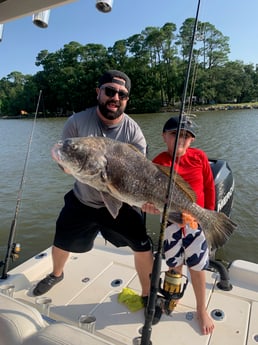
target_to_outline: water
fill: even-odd
[[[17,210],[16,241],[21,243],[21,258],[10,266],[13,267],[46,248],[52,244],[56,218],[63,204],[63,194],[73,186],[73,178],[63,173],[53,161],[50,156],[50,150],[52,146],[59,138],[66,118],[54,118],[52,119],[38,119],[34,130],[27,168],[23,185],[22,194],[20,189],[30,136],[33,125],[33,120],[0,120],[0,134],[2,139],[0,172],[2,178],[0,182],[1,197],[0,202],[1,225],[0,238],[0,260],[4,259],[10,229]],[[210,158],[226,159],[233,170],[235,181],[235,193],[232,217],[239,227],[225,246],[217,252],[218,257],[227,261],[231,261],[238,258],[258,263],[258,186],[256,181],[258,166],[258,147],[257,142],[258,120],[258,110],[237,110],[239,111],[214,112],[200,113],[195,120],[198,126],[198,135],[194,145],[204,149]],[[150,159],[165,148],[161,134],[164,122],[172,115],[167,113],[155,114],[134,115],[133,117],[140,125],[146,137],[149,147],[149,155]],[[158,216],[148,216],[147,221],[148,229],[156,244],[160,229]]]

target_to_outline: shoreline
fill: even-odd
[[[191,107],[191,112],[195,112],[212,111],[218,111],[237,110],[257,109],[258,109],[258,102],[253,102],[255,103],[246,103],[230,104],[232,103],[227,104],[223,104],[205,105],[196,105]],[[169,107],[163,107],[160,112],[179,112],[180,108],[178,107],[173,106]]]
[[[258,109],[258,102],[253,102],[255,103],[243,103],[233,104],[229,103],[229,104],[200,105],[196,105],[191,107],[191,112],[195,112],[214,111],[218,111],[237,110]],[[162,113],[173,112],[177,113],[180,112],[180,107],[174,106],[170,106],[166,107],[162,107],[159,111],[154,113]],[[35,116],[32,114],[27,115],[29,116],[25,116],[17,115],[18,116],[13,115],[7,116],[9,115],[0,115],[0,119],[23,119],[32,118]],[[49,117],[60,117],[60,115],[58,116],[55,115],[51,116],[46,116]],[[68,115],[64,117],[68,117],[70,115]],[[134,114],[136,113],[131,113]]]

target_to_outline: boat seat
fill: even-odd
[[[113,344],[100,338],[77,327],[60,322],[53,323],[49,325],[42,317],[38,310],[31,306],[23,303],[15,299],[0,293],[0,345],[84,345],[88,344],[95,345],[113,345]]]
[[[22,345],[88,345],[86,344],[95,345],[113,345],[113,343],[107,341],[93,334],[83,330],[77,327],[59,322],[61,323],[55,323],[50,325],[26,339]]]
[[[25,339],[33,334],[46,327],[47,323],[43,320],[40,313],[34,308],[10,297],[0,293],[0,335],[1,333],[0,341],[0,345],[21,345]]]

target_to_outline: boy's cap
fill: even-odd
[[[179,121],[179,116],[175,117],[171,117],[165,124],[163,128],[163,132],[177,130]],[[183,116],[183,120],[181,123],[181,129],[182,129],[190,133],[194,137],[196,137],[196,135],[194,131],[194,127],[192,121]]]
[[[100,87],[104,84],[106,83],[110,83],[114,82],[118,83],[116,79],[113,78],[120,78],[124,80],[125,82],[125,86],[128,91],[128,93],[130,93],[131,85],[131,81],[129,77],[124,73],[120,71],[116,70],[110,70],[108,71],[107,71],[101,76],[99,80],[98,87]]]

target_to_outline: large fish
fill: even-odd
[[[80,137],[78,138],[69,138],[62,142],[58,142],[52,149],[52,157],[61,166],[78,180],[93,187],[101,193],[104,202],[107,208],[114,218],[117,216],[120,208],[124,202],[130,205],[140,207],[147,202],[151,202],[162,212],[164,208],[164,203],[166,198],[169,179],[168,175],[157,166],[149,160],[133,146],[125,143],[102,137]],[[210,248],[215,249],[223,245],[228,239],[237,225],[224,214],[202,208],[195,203],[195,197],[193,191],[189,186],[179,175],[173,174],[174,178],[173,191],[171,204],[169,207],[169,220],[176,220],[178,214],[187,213],[196,219],[203,229]]]

